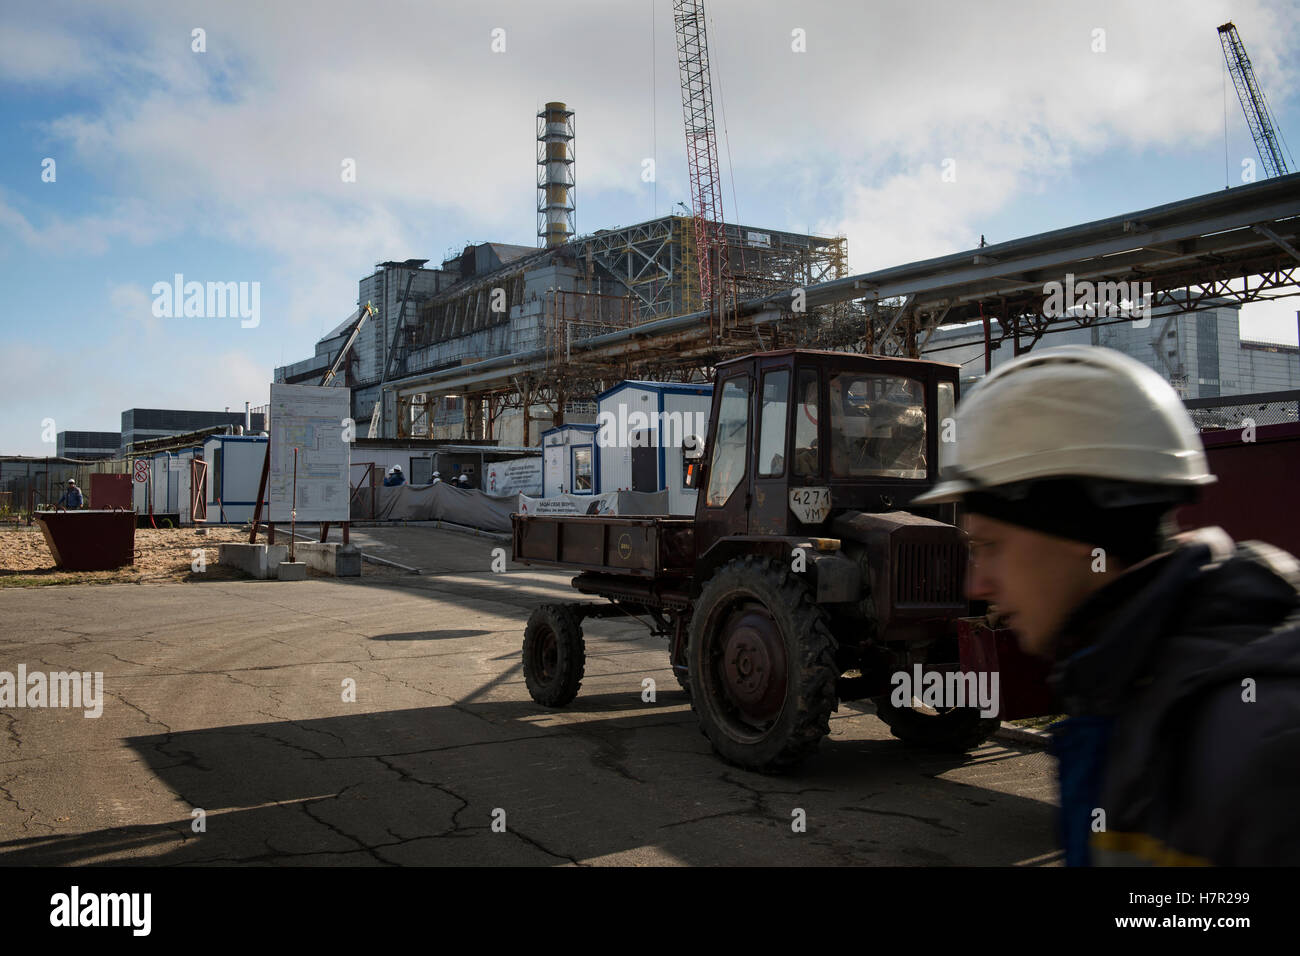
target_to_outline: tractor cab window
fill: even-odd
[[[903,377],[851,372],[831,376],[829,387],[831,442],[831,470],[834,477],[871,477],[921,479],[926,478],[924,386],[922,382]]]
[[[938,431],[938,465],[941,469],[945,462],[951,455],[955,441],[955,388],[953,382],[939,382],[937,388],[937,404],[936,427]]]
[[[819,376],[816,369],[804,369],[799,372],[796,393],[796,400],[793,456],[794,474],[801,476],[819,476],[818,422],[819,390]]]
[[[786,437],[789,382],[789,370],[780,370],[764,374],[762,380],[758,465],[757,473],[761,478],[784,475],[785,467]]]
[[[712,507],[724,506],[744,478],[748,446],[749,402],[749,377],[738,376],[727,380],[723,386],[708,478],[706,505]]]

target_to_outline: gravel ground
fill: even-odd
[[[245,577],[244,573],[232,568],[222,568],[218,563],[218,547],[220,543],[247,540],[248,531],[235,527],[209,527],[202,534],[195,528],[161,529],[136,529],[134,564],[110,571],[70,572],[59,570],[39,528],[34,527],[0,531],[0,587],[97,583],[181,582],[195,580],[231,580]],[[201,575],[192,572],[193,550],[202,548],[205,552],[206,569]]]

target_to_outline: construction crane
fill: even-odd
[[[331,367],[320,382],[321,386],[328,386],[342,367],[368,317],[377,314],[377,310],[368,301],[364,306],[360,307],[348,321],[355,321],[348,338],[340,350]],[[375,402],[368,431],[368,438],[377,438],[381,402]]]
[[[1259,154],[1269,177],[1284,175],[1289,172],[1274,124],[1263,93],[1256,80],[1252,66],[1235,25],[1230,21],[1218,27],[1221,46],[1249,127]]]
[[[713,308],[714,295],[724,295],[730,276],[722,210],[720,169],[715,128],[705,20],[702,0],[674,0],[673,8],[684,115],[697,266],[700,292],[705,308]]]
[[[348,338],[320,383],[321,386],[328,386],[340,370],[368,317],[376,313],[373,306],[368,302],[360,308],[348,319],[355,323]]]

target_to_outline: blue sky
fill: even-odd
[[[316,338],[350,314],[359,278],[384,259],[441,258],[472,240],[535,244],[535,113],[543,102],[560,99],[576,111],[577,224],[583,233],[665,214],[688,195],[670,0],[520,3],[9,3],[0,19],[0,279],[9,295],[0,316],[0,454],[54,454],[41,430],[117,430],[126,407],[222,408],[264,403],[273,367],[311,355]],[[1223,64],[1215,26],[1235,20],[1282,131],[1300,144],[1295,6],[1280,2],[852,3],[710,0],[711,46],[719,122],[727,120],[722,160],[727,217],[751,225],[847,235],[852,271],[865,271],[1047,230],[1222,189],[1225,179]],[[178,272],[193,282],[260,282],[260,324],[243,329],[238,318],[155,318],[151,288]],[[1248,308],[1245,329],[1253,335],[1295,343],[1297,298]],[[1257,158],[1238,104],[1228,85],[1228,181],[1238,184],[1242,158]],[[640,179],[646,157],[656,158],[656,184]],[[943,160],[956,160],[957,181],[941,182]],[[356,160],[356,183],[342,182],[341,163]],[[45,158],[55,159],[55,182],[41,181]],[[492,50],[494,29],[504,30],[505,50]],[[193,50],[195,28],[204,29],[205,51]],[[803,31],[806,52],[791,49],[795,30]]]

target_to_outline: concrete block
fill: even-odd
[[[283,561],[278,564],[277,575],[278,579],[282,581],[298,581],[305,580],[307,575],[307,567],[306,563],[299,561],[293,562]]]
[[[320,543],[298,543],[295,550],[298,558],[313,569],[338,577],[361,576],[361,551],[354,546],[350,545],[346,547],[334,542]]]
[[[220,543],[218,560],[220,564],[232,566],[244,571],[255,578],[264,580],[275,577],[279,564],[287,559],[288,545],[270,545],[263,543],[251,544],[241,543]]]

